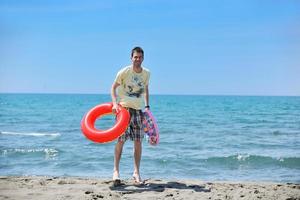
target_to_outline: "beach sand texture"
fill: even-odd
[[[175,180],[171,181],[155,179],[146,180],[144,185],[135,185],[132,180],[122,180],[122,184],[115,188],[111,180],[89,178],[71,177],[61,177],[25,176],[19,177],[9,176],[0,176],[0,199],[20,199],[24,200],[47,199],[88,199],[92,200],[101,199],[193,199],[197,200],[212,199],[241,199],[246,200],[250,199],[281,200],[300,200],[300,184],[290,183],[275,183],[253,182],[208,182],[193,180]]]

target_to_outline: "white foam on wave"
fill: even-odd
[[[60,133],[46,133],[30,132],[26,132],[28,133],[22,132],[14,132],[0,131],[0,136],[1,134],[4,135],[13,135],[28,136],[41,137],[46,136],[57,137],[61,135]]]
[[[244,161],[250,157],[252,155],[246,154],[238,154],[234,156],[234,158],[235,156],[237,160],[240,161]]]
[[[58,154],[59,153],[58,150],[51,148],[46,148],[30,149],[24,149],[17,148],[13,149],[8,149],[0,150],[1,154],[4,156],[12,155],[18,153],[24,154],[33,153],[44,153],[46,158],[48,159],[56,157]]]

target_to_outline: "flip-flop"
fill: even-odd
[[[113,182],[113,186],[116,187],[121,185],[121,180],[119,179],[114,179]]]

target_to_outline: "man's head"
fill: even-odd
[[[134,47],[131,52],[131,59],[134,66],[141,66],[142,63],[144,58],[144,52],[142,48],[140,47]]]
[[[134,47],[131,52],[131,59],[136,51],[136,53],[141,53],[144,57],[144,52],[142,48],[140,47]]]

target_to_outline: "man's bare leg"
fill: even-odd
[[[114,159],[114,167],[113,176],[113,180],[120,180],[119,169],[119,165],[122,153],[124,142],[125,141],[121,141],[119,139],[115,146]]]
[[[134,178],[136,182],[141,183],[142,181],[140,175],[140,170],[139,172],[140,166],[141,157],[142,151],[142,142],[138,140],[136,141],[134,141],[134,169],[133,178]]]

